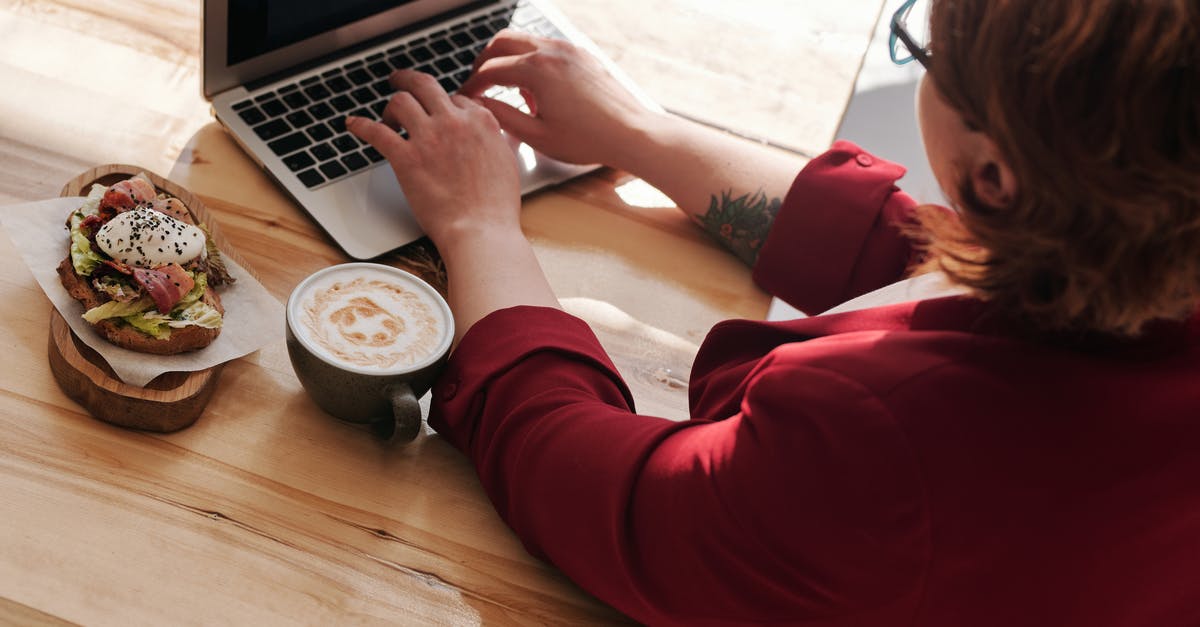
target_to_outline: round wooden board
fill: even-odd
[[[49,363],[59,385],[65,393],[99,419],[119,426],[161,432],[177,431],[194,423],[202,413],[215,388],[221,366],[193,372],[168,372],[157,377],[144,387],[129,385],[117,378],[111,368],[98,353],[79,340],[56,309],[51,310],[48,347]],[[60,196],[85,196],[93,184],[109,185],[138,174],[144,174],[160,191],[183,201],[197,223],[205,224],[222,254],[231,257],[245,268],[245,263],[231,252],[200,199],[180,186],[140,167],[121,164],[110,164],[93,168],[66,183]]]

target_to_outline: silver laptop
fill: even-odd
[[[420,238],[423,234],[413,218],[392,170],[380,154],[344,131],[344,117],[351,114],[378,119],[392,92],[386,79],[395,68],[408,68],[431,73],[451,93],[469,76],[474,58],[499,29],[512,27],[541,35],[568,39],[594,53],[640,100],[653,107],[651,100],[546,0],[339,0],[205,0],[203,10],[203,91],[218,118],[244,150],[295,199],[351,258],[370,259]],[[523,194],[551,185],[598,167],[569,165],[549,158],[512,139],[513,152],[520,168]],[[516,90],[494,88],[490,94],[523,108],[524,104]]]

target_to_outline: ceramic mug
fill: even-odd
[[[347,263],[324,268],[301,281],[290,294],[286,310],[287,349],[295,372],[306,392],[325,412],[344,421],[368,425],[383,438],[398,441],[411,441],[421,430],[421,410],[417,399],[428,391],[448,355],[454,333],[453,317],[447,303],[433,287],[410,273],[386,265],[371,263]]]

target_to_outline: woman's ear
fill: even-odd
[[[1019,186],[1011,168],[993,141],[982,134],[978,134],[976,150],[972,151],[974,155],[971,159],[969,174],[972,188],[976,197],[988,206],[997,209],[1007,208],[1016,197],[1019,190]]]

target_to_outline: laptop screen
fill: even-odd
[[[414,0],[341,0],[335,3],[324,0],[230,0],[228,7],[228,36],[227,64],[232,65],[262,55],[313,36],[409,3]]]

